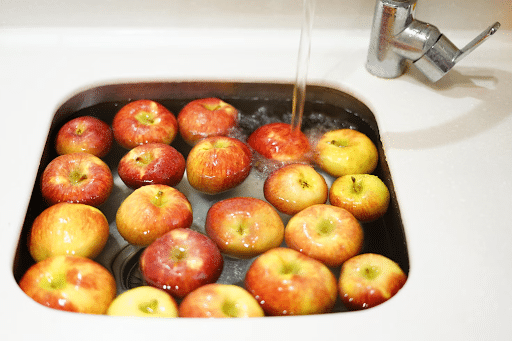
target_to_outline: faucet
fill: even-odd
[[[407,59],[411,61],[430,81],[435,82],[442,78],[454,65],[476,48],[480,44],[499,29],[500,23],[496,22],[460,50],[433,25],[414,19],[414,13],[417,0],[377,0],[371,34],[366,67],[371,74],[384,78],[396,78],[405,72]]]

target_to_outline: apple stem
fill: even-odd
[[[361,190],[361,186],[360,181],[359,183],[353,175],[351,178],[353,184],[353,188],[354,192],[359,192]]]
[[[161,206],[163,203],[163,194],[165,194],[161,191],[158,191],[155,196],[153,203],[157,206]]]

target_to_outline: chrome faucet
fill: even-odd
[[[386,78],[396,78],[404,73],[407,64],[406,60],[411,60],[414,64],[430,81],[435,82],[442,78],[453,66],[499,29],[500,22],[493,24],[467,45],[460,50],[433,25],[414,19],[414,13],[417,0],[377,0],[374,16],[366,67],[369,72],[379,77]]]

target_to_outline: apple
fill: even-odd
[[[92,206],[81,204],[75,204],[64,202],[50,206],[46,209],[35,218],[31,228],[28,245],[31,256],[37,262],[56,255],[73,255],[94,258],[102,251],[106,244],[109,236],[109,224],[104,214],[98,209]]]
[[[322,169],[334,177],[338,177],[349,174],[372,173],[376,168],[378,161],[378,152],[376,147],[372,140],[362,133],[356,130],[350,129],[339,129],[326,132],[320,138],[316,145],[315,152],[315,161]]]
[[[240,317],[263,317],[264,313],[261,307],[254,297],[243,288],[236,285],[216,283],[212,283],[200,287],[189,294],[184,298],[179,307],[179,317],[186,317],[221,318]]]
[[[176,118],[173,113],[161,104],[151,100],[144,99],[131,102],[122,107],[115,115],[112,123],[112,127],[115,140],[123,147],[127,149],[131,149],[142,144],[155,142],[171,144],[178,132],[178,126]]]
[[[76,152],[87,152],[101,158],[107,155],[111,148],[113,143],[113,134],[109,125],[101,120],[92,116],[80,116],[65,123],[59,130],[56,137],[55,144],[56,150],[59,155],[68,154]]]
[[[252,258],[272,248],[277,247],[282,243],[284,235],[284,225],[277,211],[268,203],[260,199],[249,197],[234,197],[219,201],[212,205],[206,214],[205,229],[206,233],[217,245],[222,253],[237,258]]]
[[[396,262],[382,255],[370,253],[365,253],[353,257],[345,262],[342,266],[338,284],[340,296],[343,303],[349,310],[358,310],[370,308],[380,304],[386,301],[395,295],[403,286],[407,280],[407,276]]]
[[[149,245],[143,252],[139,260],[139,265],[144,281],[151,286],[162,289],[174,297],[181,299],[194,290],[204,285],[216,282],[222,273],[224,262],[222,255],[214,242],[206,236],[191,229],[178,228],[168,232]]]
[[[118,174],[122,181],[130,188],[135,189],[144,185],[155,184],[162,184],[170,186],[176,186],[181,180],[185,171],[185,157],[173,147],[169,145],[161,143],[147,143],[149,144],[140,145],[132,149],[122,157],[118,164]]]
[[[252,166],[252,153],[245,143],[235,138],[223,136],[212,136],[199,141],[190,151],[186,160],[186,172],[188,181],[192,187],[201,192],[208,194],[217,194],[226,191],[235,187],[242,183],[250,173]]]
[[[96,314],[104,314],[116,295],[116,283],[112,274],[100,264],[86,257],[58,255],[33,264],[25,273],[19,283],[20,288],[35,301],[49,308],[74,312]]]
[[[325,313],[331,311],[336,301],[338,293],[336,278],[327,266],[316,260],[295,250],[288,248],[279,247],[270,250],[257,257],[247,271],[244,282],[246,288],[257,300],[267,315],[301,315]]]
[[[352,213],[357,219],[363,222],[371,222],[383,216],[387,211],[390,201],[390,193],[387,187],[378,176],[369,174],[355,174],[353,175],[347,175],[337,178],[333,183],[329,191],[329,200],[331,204],[345,209]]]
[[[166,185],[156,184],[143,186],[135,190],[123,200],[116,213],[116,224],[118,232],[125,240],[134,245],[139,246],[147,246],[170,230],[178,228],[188,228],[191,226],[193,219],[192,207],[185,195],[175,188]]]
[[[328,186],[323,176],[316,171],[312,166],[305,164],[293,163],[284,166],[272,172],[265,180],[263,190],[265,199],[281,212],[289,215],[293,215],[307,207],[316,204],[322,204],[326,203],[328,195]]]
[[[363,247],[364,235],[363,229],[357,219],[349,212],[342,208],[325,204],[317,204],[306,208],[295,215],[288,221],[285,231],[285,241],[287,246],[320,261],[330,267],[339,267],[343,262],[359,253]]]
[[[284,162],[309,161],[311,148],[309,141],[305,134],[299,130],[293,130],[290,124],[279,122],[275,122],[261,126],[251,133],[247,141],[248,145],[259,154],[268,159]]]
[[[205,98],[194,100],[185,105],[179,113],[177,118],[179,131],[184,141],[190,145],[195,145],[201,139],[212,136],[226,136],[237,126],[238,118],[238,110],[234,107],[218,98]]]
[[[112,302],[108,308],[106,314],[112,316],[126,316],[149,317],[173,318],[178,317],[178,305],[174,298],[164,291],[150,286],[142,286],[130,289],[117,296]]]
[[[43,172],[41,179],[41,189],[44,199],[51,205],[61,202],[80,203],[97,207],[104,203],[108,198],[113,188],[113,177],[110,169],[107,164],[97,157],[89,153],[83,152],[74,153],[61,155],[55,158],[48,164]]]

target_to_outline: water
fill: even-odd
[[[317,0],[303,0],[303,20],[300,39],[296,75],[296,79],[293,92],[292,113],[291,125],[293,131],[300,131],[302,123],[302,119],[306,95],[306,83],[310,56],[311,38],[311,34],[313,25],[315,2]]]

